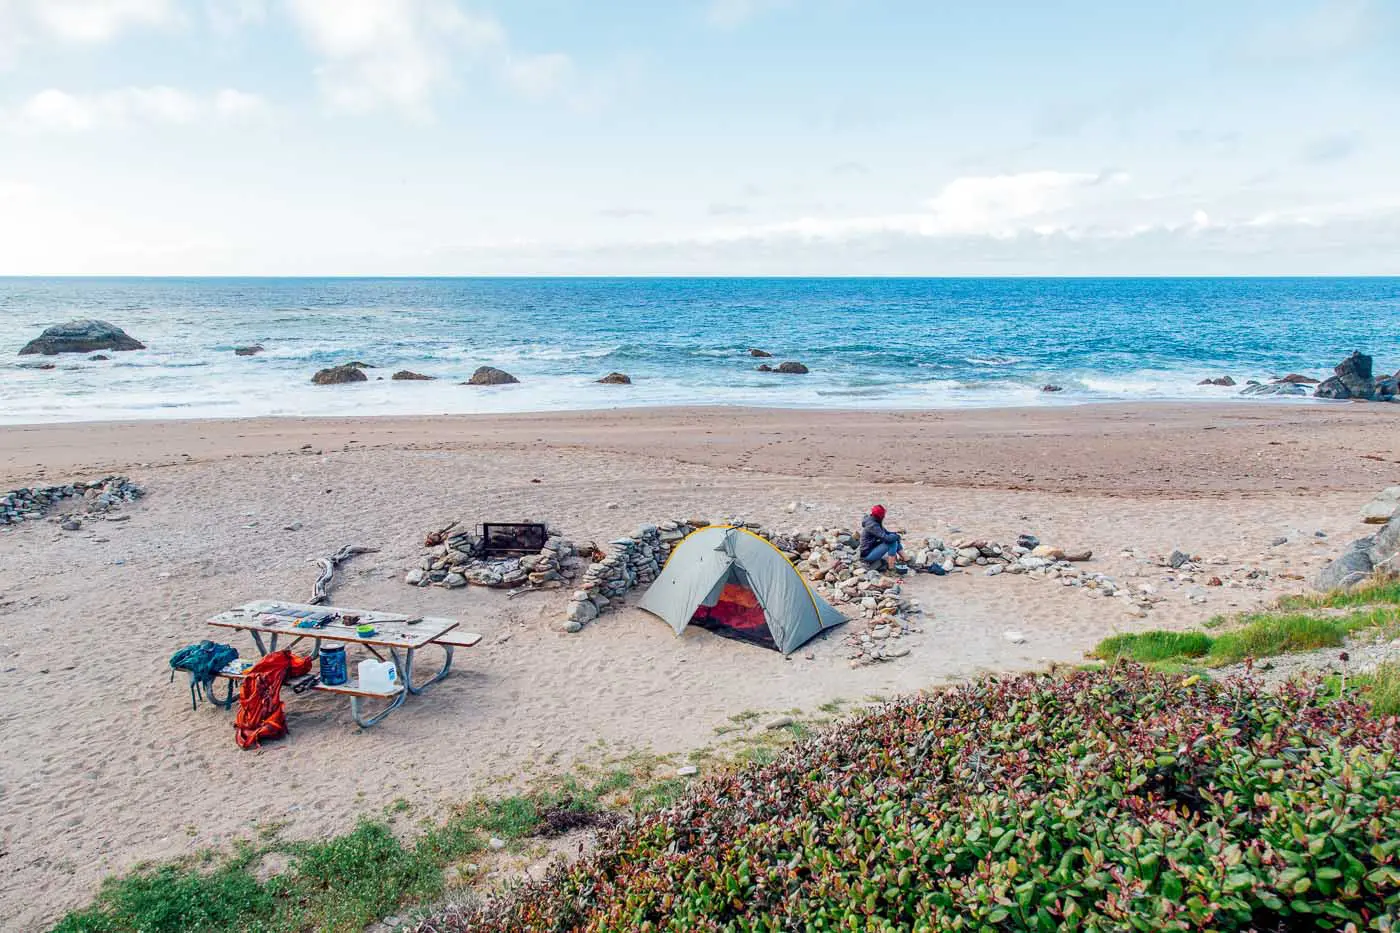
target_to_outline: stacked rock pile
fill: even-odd
[[[580,555],[591,556],[596,549],[591,543],[581,549],[569,540],[551,532],[539,553],[515,557],[490,557],[485,554],[484,542],[478,534],[464,531],[450,536],[443,543],[431,547],[419,566],[408,572],[404,582],[416,586],[438,585],[447,588],[461,588],[470,584],[493,588],[511,589],[527,585],[542,589],[559,588],[576,575],[581,564]]]
[[[87,512],[105,512],[124,502],[134,501],[144,496],[144,489],[124,476],[109,476],[102,479],[59,486],[20,488],[0,496],[0,526],[17,524],[42,518],[48,509],[63,500],[82,497]]]
[[[639,586],[645,587],[656,579],[675,545],[694,530],[710,525],[708,519],[690,518],[640,526],[629,536],[620,537],[608,543],[606,552],[584,572],[579,588],[573,594],[562,626],[564,631],[574,633],[596,618],[631,590]]]

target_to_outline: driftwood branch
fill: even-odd
[[[360,554],[378,552],[377,548],[348,545],[330,557],[312,558],[307,562],[314,562],[320,566],[321,572],[314,586],[313,596],[308,602],[313,605],[320,605],[327,601],[331,584],[336,568],[351,557]]]

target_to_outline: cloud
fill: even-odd
[[[721,28],[735,28],[768,11],[789,6],[794,0],[711,0],[706,10],[705,17],[710,25]]]
[[[711,216],[740,216],[750,213],[750,208],[742,204],[719,202],[715,202],[708,205],[708,214]]]
[[[181,19],[174,0],[0,0],[0,68],[12,64],[21,50],[42,40],[91,45],[105,43],[128,31],[143,28],[169,27]]]
[[[638,217],[651,216],[653,212],[649,210],[636,208],[624,207],[612,207],[598,211],[599,215],[614,219],[628,219]]]
[[[1300,15],[1281,18],[1264,24],[1244,43],[1247,56],[1262,60],[1288,63],[1335,60],[1374,39],[1386,23],[1374,0],[1325,0],[1314,4]]]
[[[317,75],[324,96],[335,109],[359,112],[393,107],[421,119],[431,116],[433,97],[456,82],[460,71],[473,66],[484,66],[521,94],[532,99],[560,98],[572,103],[584,100],[576,93],[580,84],[572,58],[562,53],[524,54],[513,48],[504,27],[494,17],[469,12],[451,0],[288,0],[293,20],[312,49],[321,57]]]
[[[987,237],[1006,240],[1027,232],[1042,235],[1080,230],[1092,225],[1090,212],[1079,218],[1070,215],[1070,208],[1092,208],[1097,200],[1112,199],[1111,190],[1129,179],[1122,173],[1069,173],[1050,170],[992,176],[966,176],[951,181],[920,210],[902,214],[833,218],[811,217],[760,226],[713,231],[699,237],[704,241],[783,238],[834,239],[858,239],[887,233],[922,237]]]
[[[858,161],[843,161],[833,166],[831,172],[836,175],[862,175],[869,174],[870,170],[866,164]]]
[[[246,119],[266,111],[266,103],[256,95],[232,89],[224,89],[212,95],[200,95],[167,86],[122,88],[90,94],[75,94],[52,88],[35,93],[12,112],[0,114],[0,126],[25,133],[80,132],[139,124],[187,125],[210,119]]]
[[[1359,134],[1353,132],[1320,136],[1308,142],[1302,149],[1300,157],[1303,162],[1316,165],[1332,163],[1344,160],[1358,151],[1361,145],[1361,139]]]

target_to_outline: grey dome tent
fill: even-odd
[[[847,621],[837,610],[814,593],[799,572],[771,542],[743,528],[720,525],[698,529],[677,544],[660,575],[643,596],[638,606],[667,622],[678,635],[693,622],[722,635],[758,643],[788,654],[821,632]]]

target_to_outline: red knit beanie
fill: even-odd
[[[882,523],[886,515],[886,510],[884,506],[876,504],[871,510],[870,514]]]

